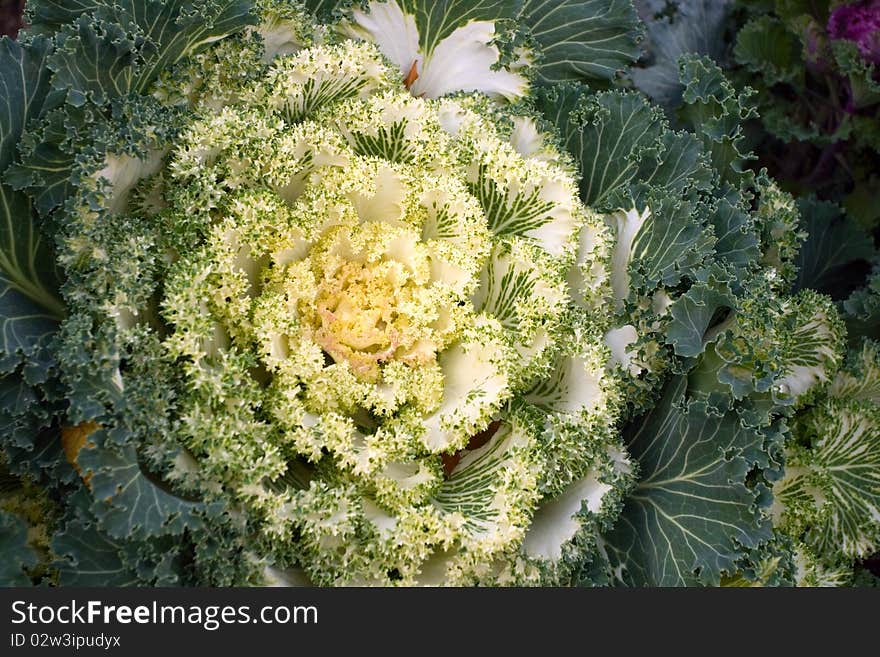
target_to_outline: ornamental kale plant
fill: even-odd
[[[662,103],[669,114],[687,126],[688,118],[679,81],[668,78],[669,63],[688,53],[708,53],[726,66],[737,80],[756,86],[759,115],[745,127],[759,157],[755,164],[767,164],[786,189],[812,193],[798,200],[799,230],[807,237],[796,258],[794,290],[816,289],[832,296],[846,325],[851,353],[840,377],[860,359],[853,353],[870,352],[878,336],[873,278],[865,280],[877,253],[870,233],[876,233],[872,199],[874,148],[865,140],[877,126],[874,101],[855,106],[855,97],[866,88],[846,61],[862,62],[862,70],[871,76],[872,3],[825,3],[717,3],[683,1],[638,3],[649,34],[648,54],[629,76],[632,82]],[[799,410],[785,444],[786,476],[777,486],[772,516],[800,544],[795,551],[799,583],[834,584],[852,580],[852,560],[868,558],[877,549],[875,535],[874,466],[869,445],[877,433],[867,423],[852,436],[825,414],[806,438],[805,422]],[[814,500],[805,506],[831,514],[833,527],[813,513],[809,522],[794,524],[781,518],[806,517],[804,513],[781,511],[791,500],[789,484],[806,480],[790,476],[796,471],[809,478],[808,488]],[[847,463],[819,465],[818,452],[802,451],[805,446],[848,436],[846,447],[834,455]],[[846,127],[830,141],[821,135],[822,107],[835,108],[835,125]],[[860,473],[855,479],[833,484],[834,470]],[[813,538],[822,527],[836,537],[820,544]],[[799,171],[802,166],[812,167],[815,175],[805,182]],[[810,121],[817,129],[809,134],[797,127]],[[780,564],[776,559],[765,559],[763,568],[773,568]],[[857,417],[870,414],[866,406],[861,406]],[[817,391],[812,396],[822,401],[826,394]],[[815,551],[824,554],[818,562],[812,557]],[[851,547],[841,550],[841,544],[849,540]],[[805,417],[820,417],[818,409]],[[835,202],[815,199],[814,193]],[[855,458],[850,449],[861,450]],[[850,532],[848,540],[839,532]]]
[[[142,222],[156,221],[152,237],[181,256],[152,280],[165,279],[158,313],[169,329],[160,346],[180,381],[177,434],[198,463],[200,474],[233,491],[235,501],[261,519],[258,533],[282,563],[300,561],[314,582],[414,583],[430,576],[452,583],[520,581],[553,566],[581,524],[549,534],[530,524],[536,513],[554,518],[548,502],[564,494],[575,512],[586,499],[591,515],[615,508],[630,469],[612,431],[620,398],[603,341],[611,316],[600,300],[608,281],[608,227],[579,203],[569,161],[535,132],[534,121],[464,97],[439,101],[414,98],[374,45],[347,41],[338,46],[311,46],[274,63],[236,91],[237,101],[215,114],[215,93],[198,101],[206,110],[177,137],[156,188],[141,191],[144,203],[157,194],[169,203],[157,213],[145,206]],[[567,276],[583,291],[578,306],[569,299]],[[162,93],[182,94],[171,81]],[[187,86],[195,71],[184,71],[181,80]]]
[[[842,201],[855,219],[868,229],[876,228],[878,216],[872,200],[878,189],[876,174],[880,144],[876,136],[880,97],[877,74],[880,19],[880,4],[869,1],[779,4],[770,12],[760,9],[756,3],[745,3],[745,21],[736,36],[733,52],[749,83],[759,88],[759,109],[764,127],[772,138],[763,148],[766,163],[776,175],[790,182],[796,190],[817,191],[823,199]]]
[[[674,74],[677,58],[684,53],[707,54],[726,68],[740,86],[748,85],[757,91],[754,100],[760,118],[749,129],[761,166],[766,166],[787,190],[800,194],[816,193],[824,200],[841,202],[864,229],[874,229],[878,216],[872,200],[877,190],[878,143],[875,137],[878,113],[876,42],[880,5],[870,1],[805,2],[676,0],[644,1],[637,3],[647,26],[648,48],[642,62],[630,75],[633,83],[673,112],[679,103],[681,88]]]
[[[643,28],[631,3],[623,0],[420,2],[172,1],[32,0],[19,41],[1,40],[0,273],[2,480],[2,582],[77,585],[591,585],[847,584],[855,561],[877,548],[876,351],[872,290],[857,291],[844,311],[809,284],[826,242],[806,234],[804,217],[825,216],[826,205],[796,200],[753,162],[745,127],[756,115],[752,90],[738,90],[708,56],[684,55],[675,64],[676,125],[640,92],[620,89],[621,73],[638,59]]]

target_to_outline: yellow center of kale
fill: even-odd
[[[389,240],[368,225],[350,232],[346,230],[331,231],[310,256],[310,266],[318,284],[313,299],[300,301],[300,312],[311,329],[312,339],[337,363],[348,362],[357,378],[370,382],[379,381],[383,364],[397,360],[413,368],[435,362],[438,350],[443,347],[435,329],[441,314],[436,294],[430,290],[429,263],[419,242],[398,234],[398,240]]]

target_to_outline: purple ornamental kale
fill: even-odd
[[[862,56],[867,60],[875,64],[880,64],[880,0],[864,0],[864,1],[836,8],[831,14],[828,23],[827,31],[830,38],[848,40],[856,43]]]

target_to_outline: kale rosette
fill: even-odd
[[[169,480],[246,514],[254,558],[272,581],[296,566],[315,583],[513,583],[557,582],[590,555],[597,524],[615,514],[632,470],[616,434],[620,380],[604,337],[610,326],[610,232],[603,219],[580,203],[573,165],[537,127],[534,117],[502,108],[478,94],[429,99],[414,97],[394,67],[372,43],[306,44],[268,59],[265,48],[237,41],[241,76],[229,74],[229,52],[202,59],[159,78],[138,149],[147,159],[108,145],[77,182],[80,211],[62,245],[69,268],[84,273],[75,293],[102,299],[102,304],[78,304],[65,326],[74,332],[90,321],[108,342],[144,355],[136,371],[123,359],[105,372],[118,386],[161,389],[168,405],[160,413],[124,414],[127,429],[149,438],[151,456]],[[133,130],[130,112],[102,126],[105,136]],[[115,431],[113,418],[94,416],[98,444]],[[68,371],[83,365],[79,353]]]

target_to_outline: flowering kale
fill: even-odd
[[[824,217],[826,206],[801,206],[764,172],[752,171],[744,123],[755,116],[750,90],[738,91],[709,58],[684,54],[671,69],[679,92],[678,128],[640,93],[611,88],[638,53],[639,25],[629,0],[372,0],[356,3],[283,0],[33,0],[21,41],[0,40],[0,553],[0,582],[77,584],[672,585],[846,581],[852,562],[878,547],[878,349],[871,342],[845,362],[846,326],[836,305],[809,283],[832,284],[839,260],[834,239],[805,241],[801,217]],[[867,292],[850,304],[870,329],[878,302]],[[714,15],[694,5],[679,18]],[[837,40],[862,65],[854,43]]]
[[[840,6],[832,11],[827,24],[828,36],[832,39],[842,39],[851,41],[856,43],[862,55],[868,60],[876,64],[880,64],[880,1],[874,0],[866,1],[859,3]]]

